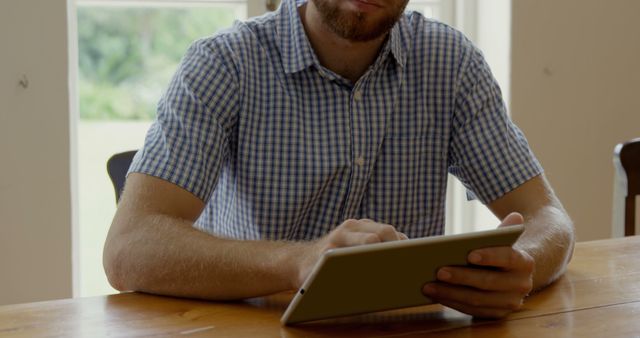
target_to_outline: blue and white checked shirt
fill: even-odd
[[[144,148],[138,153],[130,170],[158,177],[180,186],[207,203],[195,227],[210,234],[239,239],[299,240],[321,237],[349,218],[368,218],[393,225],[411,238],[443,233],[447,172],[454,174],[484,203],[490,202],[535,176],[542,170],[521,132],[507,117],[499,88],[481,54],[464,36],[447,25],[427,19],[417,13],[408,12],[396,24],[376,61],[357,83],[352,84],[321,65],[309,43],[296,10],[301,1],[285,0],[277,12],[241,23],[215,36],[197,41],[191,46],[159,105],[157,118],[148,133]]]

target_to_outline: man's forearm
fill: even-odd
[[[105,247],[104,264],[109,280],[116,289],[141,291],[158,294],[220,300],[238,299],[268,294],[295,288],[296,267],[293,263],[302,256],[309,254],[305,243],[258,241],[242,241],[222,239],[207,234],[194,229],[189,222],[160,215],[148,215],[127,222],[142,222],[143,226],[129,227],[112,227],[110,234]],[[124,220],[116,218],[113,223]],[[124,228],[131,229],[127,231],[119,230]]]
[[[573,226],[572,222],[562,207],[553,202],[553,206],[545,206],[532,215],[525,215],[526,230],[516,245],[516,248],[524,250],[535,259],[535,269],[533,277],[533,289],[536,290],[544,287],[551,283],[561,276],[564,272],[573,252],[574,243]]]

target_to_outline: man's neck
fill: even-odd
[[[345,78],[355,84],[359,79],[375,61],[379,53],[380,49],[386,38],[386,35],[380,37],[370,41],[362,42],[351,41],[340,37],[324,24],[317,9],[311,0],[298,9],[301,20],[308,38],[321,64],[328,69]]]

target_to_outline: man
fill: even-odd
[[[407,0],[285,0],[277,12],[241,24],[212,38],[200,40],[190,48],[158,108],[158,116],[132,166],[127,185],[105,244],[104,265],[110,282],[116,289],[209,299],[238,299],[298,288],[322,253],[332,248],[442,234],[447,171],[454,174],[508,226],[524,222],[527,229],[514,248],[502,247],[473,251],[467,259],[490,270],[446,266],[438,271],[438,282],[425,285],[423,293],[442,304],[479,317],[502,317],[519,308],[527,294],[555,280],[565,269],[573,248],[573,226],[545,179],[521,132],[508,120],[498,87],[481,55],[466,38],[446,25],[431,21],[415,13],[403,14]]]

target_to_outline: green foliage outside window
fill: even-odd
[[[231,5],[227,7],[184,8],[105,7],[83,6],[78,8],[79,68],[79,81],[80,114],[82,119],[99,120],[147,120],[154,118],[157,102],[165,89],[181,58],[191,43],[199,38],[208,36],[225,27],[229,27],[238,16],[238,8]]]

